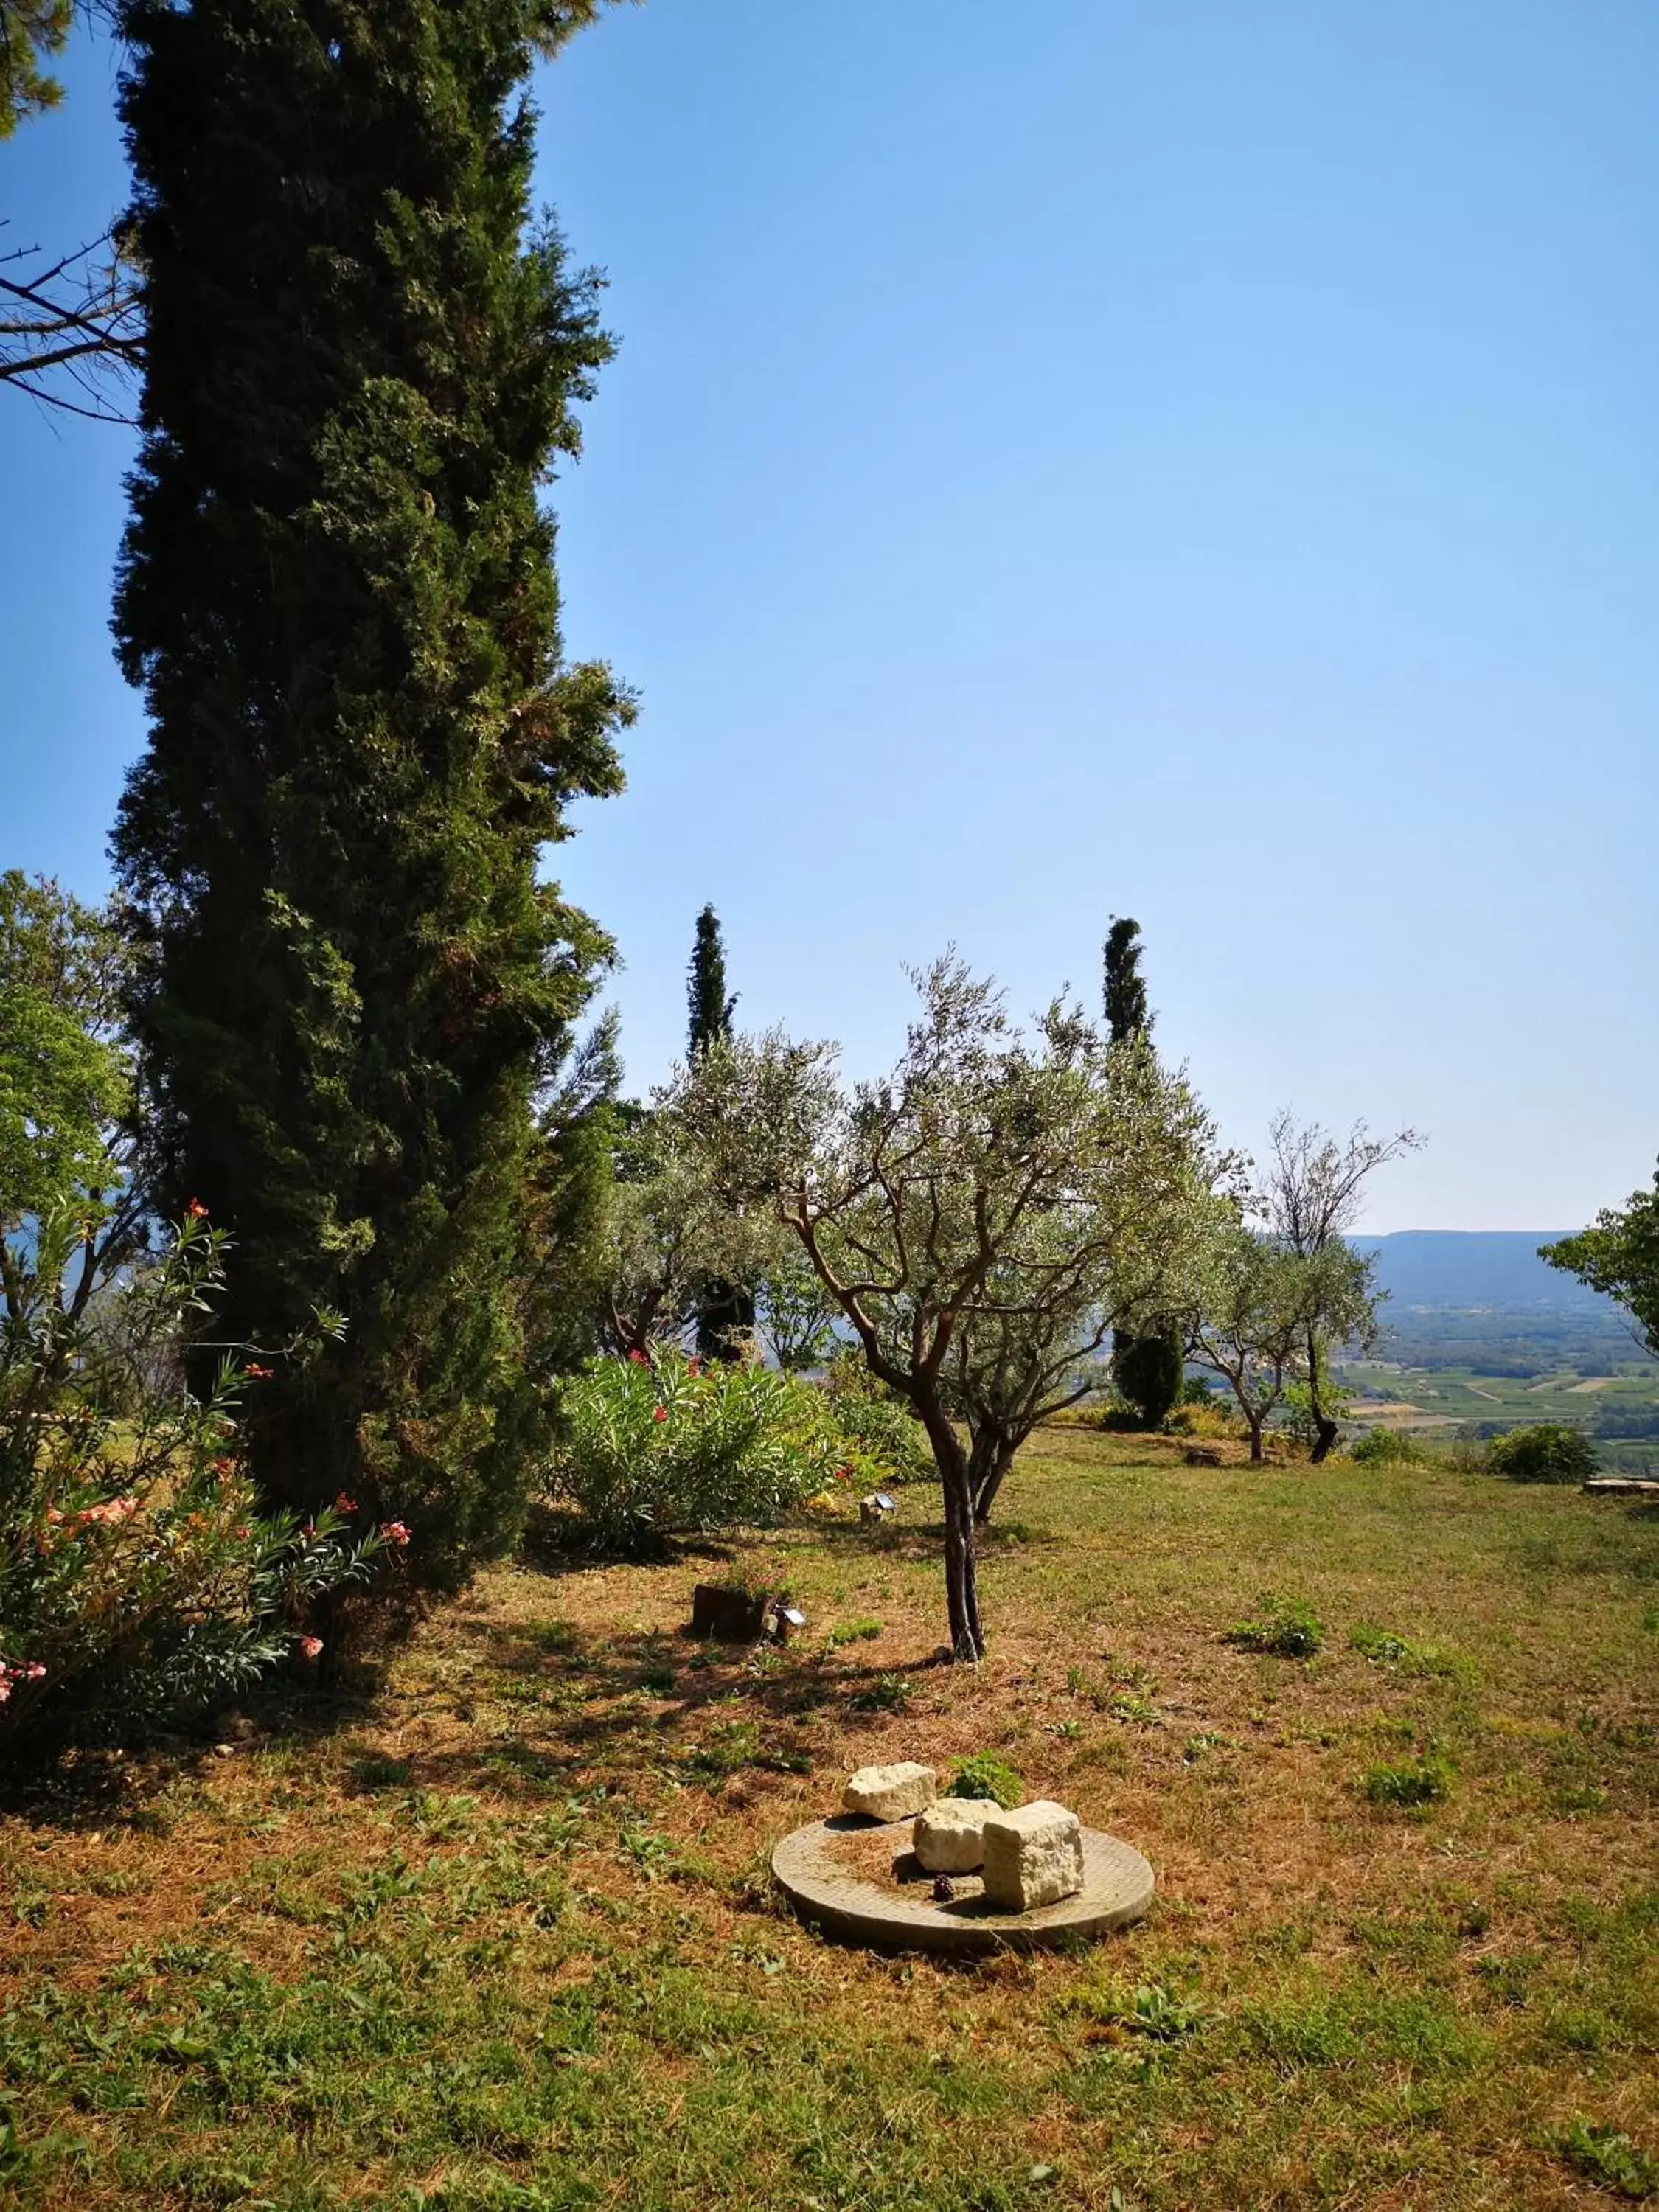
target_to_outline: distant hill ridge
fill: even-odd
[[[1537,1247],[1573,1232],[1560,1231],[1469,1232],[1423,1230],[1374,1237],[1356,1235],[1350,1240],[1358,1249],[1376,1255],[1376,1279],[1396,1310],[1412,1307],[1549,1309],[1615,1316],[1613,1303],[1536,1258]]]

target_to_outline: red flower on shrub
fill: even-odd
[[[699,1376],[701,1371],[700,1363],[696,1358],[692,1358],[688,1363],[687,1371],[689,1376],[694,1378]]]
[[[629,1363],[640,1365],[648,1365],[649,1362],[646,1354],[641,1349],[634,1348],[629,1351],[627,1356]]]
[[[654,1421],[660,1422],[665,1420],[667,1417],[665,1408],[659,1406],[653,1408],[653,1417]]]
[[[359,1510],[356,1502],[342,1491],[337,1497],[334,1502],[334,1510],[343,1516],[349,1516]]]
[[[382,1524],[380,1534],[387,1542],[399,1548],[406,1547],[410,1540],[410,1534],[405,1524],[398,1521]]]
[[[298,1648],[304,1657],[309,1660],[315,1660],[323,1649],[323,1639],[314,1635],[306,1635],[300,1638]]]
[[[248,1378],[256,1380],[270,1379],[273,1376],[275,1371],[273,1368],[250,1362],[246,1364],[244,1372]]]
[[[185,1209],[186,1218],[192,1221],[204,1220],[208,1216],[208,1210],[198,1200],[192,1198],[188,1203]]]

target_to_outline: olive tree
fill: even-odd
[[[1359,1121],[1340,1143],[1315,1122],[1300,1126],[1288,1111],[1280,1111],[1269,1126],[1270,1153],[1255,1205],[1270,1233],[1286,1251],[1309,1265],[1303,1270],[1309,1291],[1323,1286],[1343,1309],[1351,1300],[1351,1273],[1341,1259],[1346,1237],[1359,1217],[1364,1184],[1375,1170],[1420,1146],[1424,1139],[1410,1127],[1378,1139]],[[1332,1346],[1356,1338],[1376,1339],[1375,1293],[1358,1302],[1365,1307],[1364,1324],[1351,1328],[1320,1314],[1318,1295],[1311,1299],[1301,1340],[1307,1399],[1314,1431],[1311,1462],[1321,1463],[1336,1442],[1340,1429],[1329,1406],[1328,1358]]]
[[[1253,1229],[1237,1216],[1229,1233],[1212,1244],[1198,1303],[1188,1318],[1188,1353],[1226,1381],[1247,1423],[1252,1462],[1262,1461],[1265,1424],[1293,1384],[1307,1381],[1310,1363],[1310,1349],[1334,1340],[1368,1346],[1376,1340],[1377,1294],[1372,1284],[1373,1262],[1338,1238],[1316,1251],[1300,1253],[1283,1237]]]
[[[1165,1074],[1145,1044],[1113,1046],[1073,1006],[1056,1000],[1025,1035],[1010,1024],[1000,992],[950,954],[915,976],[922,1003],[896,1066],[878,1080],[847,1085],[839,1079],[835,1048],[770,1035],[726,1040],[657,1096],[658,1114],[677,1124],[726,1205],[763,1205],[793,1238],[855,1336],[872,1373],[911,1406],[926,1431],[941,1485],[950,1645],[957,1660],[977,1661],[986,1650],[976,1587],[975,1527],[1033,1423],[1091,1386],[1083,1366],[1118,1322],[1164,1300],[1214,1224],[1212,1127],[1182,1079]]]

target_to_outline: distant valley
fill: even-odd
[[[1644,1352],[1619,1307],[1539,1260],[1536,1249],[1567,1231],[1478,1232],[1414,1231],[1352,1239],[1357,1248],[1375,1255],[1378,1285],[1389,1294],[1382,1309],[1383,1336],[1370,1359],[1350,1361],[1340,1370],[1359,1415],[1396,1426],[1440,1431],[1490,1431],[1545,1419],[1569,1421],[1593,1434],[1608,1465],[1646,1465],[1659,1450],[1659,1363]]]

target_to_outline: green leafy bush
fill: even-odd
[[[958,1764],[945,1794],[959,1798],[992,1800],[1005,1809],[1012,1809],[1024,1802],[1025,1791],[1024,1779],[1017,1770],[991,1753],[982,1753]]]
[[[701,1362],[665,1347],[653,1356],[597,1358],[560,1388],[556,1404],[557,1435],[548,1480],[549,1494],[571,1506],[596,1540],[626,1552],[649,1549],[667,1533],[772,1524],[810,1497],[851,1479],[842,1441],[822,1392],[761,1365]]]
[[[1514,1430],[1492,1440],[1488,1449],[1486,1462],[1491,1470],[1514,1482],[1576,1484],[1595,1474],[1598,1463],[1594,1449],[1579,1430],[1563,1424],[1546,1423]]]
[[[345,1497],[302,1527],[296,1515],[261,1516],[238,1452],[238,1405],[271,1370],[255,1363],[222,1366],[210,1396],[198,1401],[173,1378],[173,1352],[184,1322],[210,1309],[222,1279],[222,1238],[188,1219],[155,1256],[106,1296],[96,1336],[67,1310],[62,1291],[88,1227],[83,1216],[59,1207],[39,1221],[31,1249],[18,1238],[9,1246],[6,1307],[0,1334],[0,1739],[51,1741],[166,1719],[238,1691],[285,1656],[316,1658],[322,1643],[307,1630],[319,1600],[344,1582],[367,1579],[373,1558],[408,1540],[402,1525],[353,1535],[354,1504]]]
[[[840,1434],[846,1441],[849,1459],[864,1463],[856,1471],[863,1486],[933,1480],[937,1472],[925,1431],[907,1405],[872,1376],[860,1353],[848,1351],[836,1358],[827,1370],[822,1387]]]
[[[1308,1603],[1263,1596],[1261,1617],[1236,1623],[1223,1640],[1240,1649],[1301,1660],[1315,1656],[1323,1647],[1325,1634],[1322,1624]]]
[[[1407,1433],[1374,1426],[1347,1446],[1348,1457],[1361,1465],[1420,1464],[1427,1462],[1431,1456],[1419,1440]]]

